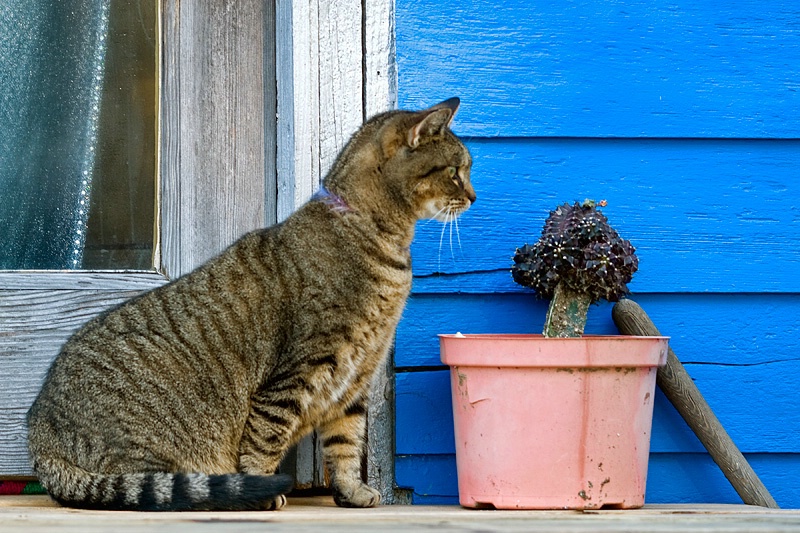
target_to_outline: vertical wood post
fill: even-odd
[[[396,101],[396,70],[394,66],[394,0],[388,0],[296,0],[291,2],[279,0],[276,4],[277,135],[277,218],[282,221],[311,196],[349,138],[369,116],[393,108]],[[365,473],[366,480],[382,494],[383,503],[393,503],[394,467],[393,365],[391,359],[376,378],[368,408],[368,428]],[[325,486],[326,482],[319,439],[313,435],[302,440],[281,467],[296,477],[297,487],[306,488]]]
[[[275,177],[267,173],[267,160],[273,160],[275,147],[269,144],[274,138],[274,117],[267,123],[270,113],[274,116],[272,74],[264,74],[264,67],[272,62],[272,47],[266,44],[274,19],[262,0],[200,0],[193,2],[161,0],[162,33],[160,126],[161,130],[160,174],[162,203],[159,220],[161,227],[160,270],[173,279],[192,270],[222,250],[247,231],[261,227],[275,219],[264,210],[276,208],[269,200],[275,187]]]
[[[395,34],[394,30],[395,0],[371,0],[363,3],[362,21],[363,29],[363,118],[367,119],[376,114],[396,108],[397,92],[397,72],[395,62]],[[394,406],[395,398],[393,353],[389,357],[384,368],[376,376],[368,406],[368,426],[366,460],[366,476],[368,484],[380,492],[384,504],[402,503],[395,490],[394,470],[395,428]]]

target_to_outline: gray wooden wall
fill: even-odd
[[[265,2],[258,0],[202,0],[195,2],[161,0],[160,103],[158,243],[151,272],[0,272],[0,478],[32,475],[26,451],[24,415],[35,396],[48,366],[67,337],[90,317],[140,292],[162,284],[194,268],[247,231],[283,219],[312,194],[344,143],[367,116],[394,107],[396,82],[393,64],[393,1],[327,1]],[[392,501],[392,370],[386,370],[370,410],[368,477]],[[314,438],[298,447],[295,472],[299,486],[317,486],[325,482]]]

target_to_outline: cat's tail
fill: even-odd
[[[50,461],[46,466],[37,460],[36,470],[42,484],[53,499],[65,506],[88,509],[146,511],[188,511],[265,510],[280,508],[285,502],[284,494],[291,490],[293,482],[289,475],[266,475],[232,474],[210,475],[199,473],[161,473],[157,472],[109,475],[92,473],[62,461]]]

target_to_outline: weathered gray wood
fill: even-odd
[[[397,100],[397,71],[395,62],[394,20],[395,0],[375,0],[363,3],[363,35],[364,51],[363,96],[364,118],[395,108]],[[369,485],[380,491],[383,504],[411,503],[398,497],[394,479],[394,404],[395,398],[393,357],[390,357],[384,369],[376,377],[368,407],[368,426],[366,464],[366,478]]]
[[[157,223],[160,237],[155,256],[155,269],[170,278],[183,274],[222,249],[245,231],[285,218],[317,189],[322,175],[364,117],[396,106],[393,31],[394,1],[369,2],[363,15],[361,2],[352,0],[329,3],[317,1],[263,3],[256,0],[181,3],[176,0],[161,0],[162,42],[160,61],[160,192]],[[0,289],[47,289],[51,290],[82,289],[63,305],[82,310],[66,329],[53,333],[32,329],[35,339],[26,339],[39,353],[14,371],[0,359],[0,372],[29,373],[36,386],[22,385],[24,403],[31,401],[46,368],[67,336],[89,317],[135,293],[167,282],[165,277],[156,273],[45,273],[40,276],[29,273],[0,273]],[[369,476],[388,504],[393,483],[392,407],[380,392],[370,406]],[[300,485],[317,486],[325,483],[319,446],[312,437],[298,449]],[[29,475],[28,463],[18,464],[24,453],[24,433],[8,431],[9,441],[0,440],[0,475]],[[25,409],[0,412],[0,427],[19,428]],[[14,352],[22,337],[0,339],[0,354]],[[391,367],[387,367],[380,390],[391,387]],[[53,313],[39,308],[36,312],[46,323]],[[8,441],[18,446],[5,452]],[[273,124],[277,111],[278,131]],[[19,294],[23,301],[32,294]]]
[[[274,225],[277,221],[278,187],[277,182],[277,99],[276,56],[277,41],[275,37],[276,33],[276,2],[263,1],[264,32],[263,39],[263,62],[262,73],[263,77],[264,123],[264,137],[263,148],[265,185],[264,190],[265,194],[264,203],[265,226]]]
[[[314,432],[303,439],[298,443],[294,452],[294,464],[287,464],[285,471],[292,473],[295,478],[295,487],[299,489],[309,489],[329,486],[322,454],[322,446],[318,434]]]
[[[154,255],[154,267],[161,273],[171,272],[178,273],[182,269],[179,257],[182,253],[178,220],[172,220],[173,217],[178,217],[181,211],[181,177],[183,170],[181,159],[181,117],[179,101],[181,97],[180,70],[181,61],[180,48],[180,4],[173,0],[160,0],[161,40],[158,66],[160,78],[159,91],[159,121],[158,196],[156,202],[156,247]],[[182,187],[189,187],[188,183]]]
[[[221,533],[238,533],[248,531],[267,531],[271,533],[292,533],[298,531],[321,533],[345,531],[352,533],[383,531],[476,531],[546,533],[592,533],[612,531],[641,532],[667,531],[679,533],[761,533],[794,532],[800,530],[800,513],[796,510],[775,510],[742,505],[706,505],[686,504],[646,505],[643,509],[625,510],[593,510],[582,513],[565,510],[499,510],[479,512],[454,505],[384,506],[374,509],[346,509],[336,507],[330,496],[290,497],[286,508],[280,512],[245,512],[128,513],[76,510],[62,507],[46,496],[10,496],[0,498],[0,519],[4,533],[64,533],[78,531],[124,531],[128,533],[194,533],[210,531]]]
[[[395,97],[389,94],[389,84],[370,92],[370,105],[365,100],[365,57],[381,58],[372,62],[388,64],[393,60],[389,25],[393,12],[393,5],[383,1],[371,3],[368,13],[363,11],[360,0],[339,0],[332,2],[313,0],[277,4],[278,132],[278,219],[282,220],[311,196],[345,144],[363,121],[367,107],[385,110]],[[301,442],[282,468],[294,474],[298,486],[306,488],[326,484],[319,440],[313,434]],[[376,448],[371,440],[370,451],[380,450],[383,463],[394,460],[390,438],[387,443]],[[374,435],[376,439],[386,439],[384,430]],[[378,457],[373,455],[366,463],[375,465]],[[385,480],[390,493],[393,480]],[[389,71],[388,66],[383,69],[384,78]],[[380,34],[381,38],[371,37],[373,33]],[[391,470],[384,466],[382,473]],[[371,415],[379,412],[372,408]],[[381,423],[387,424],[384,416]]]
[[[373,509],[347,509],[336,507],[330,496],[290,497],[286,508],[280,512],[245,512],[130,513],[76,510],[62,507],[46,496],[7,496],[0,499],[0,520],[4,533],[64,533],[78,531],[124,531],[128,533],[194,533],[212,531],[220,533],[238,533],[248,531],[267,531],[271,533],[292,533],[298,531],[321,533],[346,531],[351,533],[383,531],[477,531],[543,533],[592,533],[612,531],[640,532],[729,533],[760,533],[795,532],[800,530],[800,513],[796,510],[779,510],[740,505],[661,504],[630,510],[593,510],[581,513],[567,510],[498,510],[479,512],[454,505],[384,506]]]
[[[317,131],[319,162],[316,169],[319,174],[312,179],[312,189],[316,190],[347,141],[363,122],[362,79],[362,21],[360,0],[338,0],[334,2],[319,0],[311,11],[317,15],[317,48],[319,95],[318,122],[319,126]],[[321,440],[315,435],[298,447],[298,455],[300,459],[306,458],[308,471],[313,459],[313,485],[326,487],[327,481],[322,457]],[[312,193],[306,188],[304,194]],[[302,202],[308,198],[299,198]],[[298,481],[303,479],[298,474]]]
[[[166,279],[158,273],[80,272],[7,272],[0,272],[0,476],[33,474],[27,456],[24,416],[39,390],[46,371],[62,345],[76,329],[97,314],[141,292],[166,283]]]
[[[116,286],[106,290],[89,289],[30,289],[0,290],[0,476],[32,474],[27,455],[24,416],[38,392],[47,369],[63,343],[78,327],[100,312],[137,294],[141,290],[132,290],[134,282],[130,281],[126,291]],[[116,283],[125,278],[114,277]],[[95,279],[93,284],[101,284]]]
[[[278,150],[277,159],[278,193],[278,219],[283,220],[311,196],[345,144],[367,116],[392,108],[396,101],[396,70],[394,66],[394,2],[385,0],[364,3],[354,0],[321,1],[317,0],[302,0],[289,3],[278,3],[276,9],[276,60],[278,95]],[[391,409],[381,391],[370,404],[367,467],[366,478],[383,493],[384,502],[390,503],[393,486],[393,450]],[[326,483],[318,440],[314,435],[301,442],[282,467],[295,475],[298,486],[309,487]],[[384,375],[378,389],[390,387],[388,378]]]
[[[320,176],[319,167],[319,85],[318,0],[299,0],[290,2],[276,2],[276,62],[278,99],[277,104],[278,149],[277,154],[278,220],[284,220],[318,188]]]
[[[7,290],[41,290],[45,289],[60,290],[67,288],[72,288],[86,290],[100,289],[105,290],[142,290],[159,286],[165,283],[164,276],[156,272],[103,271],[99,272],[87,271],[0,271],[0,291]]]
[[[374,381],[368,405],[367,443],[366,456],[366,480],[370,486],[380,491],[383,504],[412,503],[398,497],[394,477],[394,408],[395,396],[393,359],[391,356]]]
[[[697,436],[742,499],[745,504],[774,508],[779,507],[771,495],[728,434],[675,354],[670,347],[666,365],[657,371],[657,384]],[[621,333],[630,335],[657,336],[661,334],[642,308],[632,300],[626,299],[615,304],[611,315]]]
[[[360,0],[339,0],[332,2],[322,0],[318,4],[319,20],[318,24],[319,92],[319,139],[320,179],[328,172],[342,148],[364,121],[363,87],[362,12],[362,4]]]
[[[0,408],[0,449],[4,452],[0,456],[0,470],[3,478],[14,476],[30,476],[32,472],[30,466],[27,452],[25,418],[28,407],[20,408]]]
[[[267,46],[265,3],[261,0],[205,0],[181,3],[176,0],[162,0],[163,37],[161,122],[162,126],[162,149],[161,172],[163,201],[161,207],[163,270],[170,278],[186,273],[223,249],[246,231],[265,225],[270,217],[265,214],[265,200],[274,188],[274,178],[266,175],[267,130],[274,127],[272,121],[266,122],[269,108],[265,100],[275,94],[267,82],[273,78],[262,73],[270,61],[264,50],[271,52],[271,45]]]
[[[395,58],[395,0],[372,0],[364,3],[364,63],[365,67],[364,76],[364,117],[368,118],[377,114],[397,107],[397,70]]]
[[[277,218],[281,222],[299,207],[319,186],[319,89],[318,4],[316,0],[299,0],[291,2],[276,2],[276,13],[277,131],[277,187],[278,191]],[[296,487],[301,489],[324,485],[324,470],[320,460],[321,450],[314,435],[310,435],[300,442],[290,453],[281,465],[281,470],[293,476]]]

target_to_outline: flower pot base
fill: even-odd
[[[615,509],[630,509],[639,508],[644,505],[643,498],[635,495],[618,503],[606,502],[598,506],[590,504],[586,506],[583,501],[575,500],[571,501],[563,498],[553,498],[527,497],[523,496],[506,498],[495,495],[487,495],[483,497],[472,494],[467,500],[460,498],[459,502],[462,507],[474,509],[487,510],[493,509],[500,510],[577,510],[600,509],[608,510]]]
[[[667,338],[585,337],[573,339],[549,339],[533,336],[442,336],[442,360],[451,367],[459,495],[460,502],[464,507],[510,509],[582,509],[642,507],[644,500],[654,393],[657,366],[664,363],[667,351]],[[549,354],[554,348],[562,353]]]

